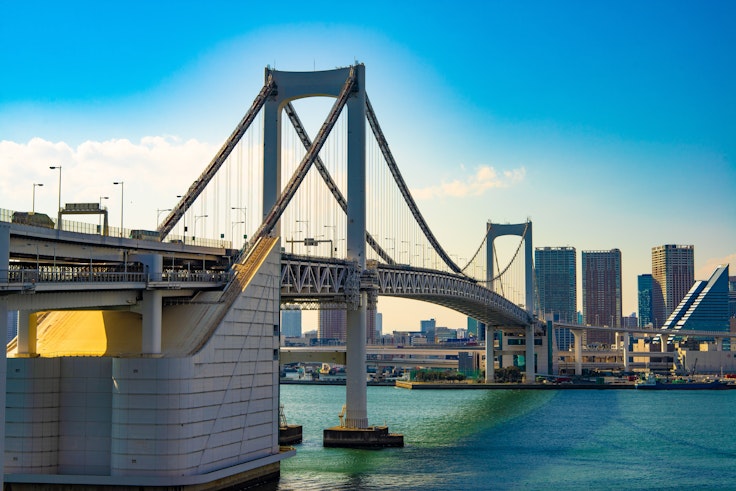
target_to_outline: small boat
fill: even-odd
[[[672,381],[663,381],[657,378],[651,373],[642,381],[635,383],[636,389],[651,390],[721,390],[735,388],[736,390],[736,385],[731,385],[720,380],[699,382],[683,379]]]

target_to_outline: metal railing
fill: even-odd
[[[73,268],[65,267],[63,268],[19,269],[0,270],[0,278],[7,279],[6,284],[10,285],[21,284],[25,285],[67,283],[143,283],[147,285],[151,283],[202,283],[225,284],[231,279],[232,275],[231,271],[166,271],[159,273],[148,273],[132,271],[125,272],[113,271],[95,271],[85,267]]]

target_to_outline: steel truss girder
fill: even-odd
[[[523,326],[532,322],[527,312],[503,297],[460,275],[428,270],[381,265],[371,274],[362,274],[354,263],[338,260],[323,260],[301,256],[283,255],[282,260],[281,287],[282,302],[291,303],[320,303],[353,305],[355,290],[367,291],[372,295],[394,296],[429,301],[466,313],[494,325]]]

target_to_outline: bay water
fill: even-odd
[[[370,450],[323,448],[322,429],[339,424],[338,414],[345,400],[345,386],[281,385],[281,400],[289,423],[303,425],[303,443],[296,446],[297,456],[281,462],[281,478],[275,488],[280,491],[313,490],[456,490],[612,489],[643,490],[701,489],[724,490],[736,489],[736,391],[543,390],[409,390],[392,387],[368,387],[368,413],[370,425],[388,424],[390,431],[404,434],[405,448]]]

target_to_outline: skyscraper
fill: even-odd
[[[342,343],[346,342],[347,330],[347,311],[344,309],[321,309],[319,312],[319,320],[318,337],[323,340],[332,340],[323,342],[338,341]],[[377,312],[375,307],[366,309],[366,342],[369,344],[374,344],[376,339],[376,318]]]
[[[637,277],[638,297],[639,327],[645,327],[651,323],[653,325],[654,323],[652,315],[653,301],[653,279],[651,274],[644,274]]]
[[[616,327],[621,326],[622,309],[621,298],[621,253],[619,249],[614,249],[607,251],[582,251],[582,285],[584,322],[589,325]],[[609,344],[614,341],[613,328],[611,333],[596,331],[590,331],[587,336],[587,343],[602,343]]]
[[[302,313],[300,309],[290,310],[281,310],[281,334],[286,337],[301,337],[302,329],[301,322],[302,324]]]
[[[347,320],[347,313],[345,309],[319,309],[319,318],[318,337],[322,340],[336,340],[342,342],[346,342]]]
[[[694,282],[694,245],[668,245],[652,247],[653,306],[653,323],[655,328],[661,327],[665,321],[692,287]]]
[[[535,249],[535,272],[538,291],[539,310],[546,319],[568,323],[576,323],[577,319],[576,266],[576,251],[574,247],[542,247]],[[556,333],[558,350],[567,350],[572,343],[572,333],[567,329],[557,329]]]

